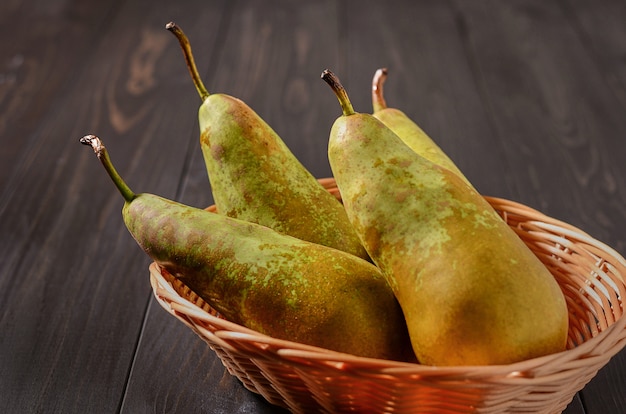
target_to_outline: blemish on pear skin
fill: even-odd
[[[221,145],[215,145],[211,147],[210,148],[211,155],[216,161],[220,162],[223,158],[225,153],[224,147]]]
[[[414,195],[416,193],[415,190],[409,189],[407,189],[407,190],[399,192],[395,195],[396,202],[402,203],[403,202],[407,199]]]
[[[369,226],[364,230],[366,231],[364,239],[365,239],[365,243],[368,247],[371,254],[377,255],[380,249],[380,241],[381,237],[380,233],[377,228],[373,226]]]
[[[403,159],[404,158],[397,159],[399,158],[393,158],[388,160],[389,163],[397,166],[401,168],[406,168],[412,165],[412,160],[407,158]]]

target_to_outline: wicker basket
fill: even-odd
[[[624,309],[626,262],[617,252],[574,227],[546,216],[521,204],[497,198],[485,197],[551,271],[566,296],[570,316],[568,346],[566,351],[509,365],[464,367],[435,367],[358,357],[269,337],[220,318],[205,302],[154,262],[150,267],[151,283],[157,300],[170,313],[186,324],[216,352],[230,373],[238,378],[246,388],[261,395],[269,402],[295,412],[422,413],[559,413],[608,361],[626,345],[626,319],[623,315]],[[322,179],[322,184],[339,198],[333,179]]]

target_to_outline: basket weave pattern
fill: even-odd
[[[569,404],[576,392],[583,388],[609,360],[626,345],[626,319],[623,315],[626,292],[626,260],[612,249],[578,229],[518,203],[493,197],[484,197],[553,274],[565,295],[569,311],[569,331],[567,351],[503,366],[438,367],[358,357],[269,337],[223,319],[204,301],[183,284],[154,262],[150,267],[150,278],[155,296],[162,307],[187,325],[213,349],[231,374],[237,377],[246,388],[261,395],[271,403],[299,413],[319,412],[400,413],[560,413]],[[333,179],[321,179],[321,183],[336,197],[340,197]]]

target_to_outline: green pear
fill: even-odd
[[[333,73],[325,70],[322,77],[333,88],[344,113],[333,124],[330,134],[328,152],[331,167],[348,214],[371,258],[387,278],[403,310],[416,356],[420,362],[429,365],[481,365],[506,364],[565,350],[568,331],[568,312],[562,291],[549,271],[482,196],[457,175],[411,150],[395,133],[372,115],[354,112],[344,87]]]
[[[460,176],[467,184],[472,185],[471,183],[451,159],[422,128],[400,109],[388,107],[384,97],[383,86],[387,76],[388,72],[386,68],[381,68],[376,71],[372,81],[372,94],[373,116],[381,121],[395,133],[412,149],[417,153],[427,159],[450,170]]]
[[[138,244],[156,262],[181,281],[230,321],[271,336],[360,356],[405,361],[414,360],[402,312],[391,290],[379,270],[371,263],[348,253],[279,233],[267,227],[188,206],[148,193],[136,194],[129,188],[116,171],[102,142],[95,136],[87,135],[80,142],[92,147],[121,193],[125,201],[122,213],[124,223]]]
[[[240,99],[224,94],[209,94],[202,82],[196,68],[188,39],[180,28],[172,22],[165,26],[178,38],[193,80],[202,100],[199,110],[200,143],[215,203],[218,213],[267,226],[280,232],[308,241],[339,249],[363,258],[368,257],[349,221],[341,203],[324,188],[299,161],[278,135],[259,115]]]

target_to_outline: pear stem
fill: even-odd
[[[327,69],[322,72],[321,78],[331,87],[337,97],[342,108],[343,115],[347,116],[355,114],[355,112],[345,89],[342,85],[338,77],[334,73]]]
[[[86,135],[80,139],[80,143],[86,145],[91,146],[104,167],[123,197],[126,202],[130,202],[136,198],[136,194],[132,191],[117,172],[112,163],[105,147],[97,136],[93,135]]]
[[[190,43],[187,37],[180,27],[173,22],[169,22],[165,27],[169,31],[175,35],[178,40],[183,52],[184,57],[189,71],[195,86],[200,96],[203,101],[209,96],[209,92],[204,85],[200,77],[192,52]]]
[[[381,68],[376,71],[372,81],[372,97],[373,111],[376,112],[388,108],[383,94],[383,85],[387,77],[387,68]]]

